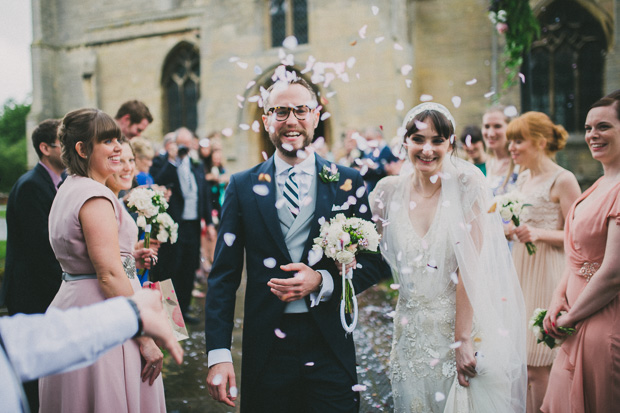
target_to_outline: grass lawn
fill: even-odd
[[[4,241],[0,241],[0,284],[1,282],[4,274],[4,270],[6,254],[6,240],[2,240]]]
[[[1,209],[0,212],[0,218],[6,219],[6,211],[5,209]]]

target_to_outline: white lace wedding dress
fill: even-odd
[[[376,218],[378,231],[382,234],[381,249],[400,285],[399,296],[394,319],[394,333],[390,366],[395,412],[522,412],[525,404],[525,360],[524,341],[525,327],[522,296],[498,218],[487,213],[490,194],[483,175],[457,160],[451,160],[444,170],[441,193],[436,213],[428,231],[423,237],[414,230],[409,217],[411,176],[388,177],[380,181],[370,197],[371,207]],[[455,327],[457,267],[460,272],[474,311],[474,331],[471,338],[478,355],[477,376],[471,380],[469,388],[460,387],[456,379],[455,342],[454,335]]]

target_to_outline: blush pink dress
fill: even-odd
[[[162,376],[160,375],[152,386],[141,381],[142,360],[137,343],[133,340],[128,340],[122,345],[107,352],[93,365],[77,370],[40,379],[39,391],[40,399],[40,412],[45,413],[137,413],[166,412]],[[91,274],[96,273],[89,258],[78,215],[81,208],[87,200],[96,197],[107,198],[113,204],[119,231],[119,243],[122,260],[131,255],[133,246],[137,239],[137,226],[115,195],[105,186],[91,179],[77,176],[69,176],[59,189],[49,215],[50,242],[63,271],[72,275]],[[63,309],[84,306],[105,300],[97,279],[84,279],[75,281],[64,281],[50,306]],[[127,270],[133,290],[137,291],[141,288],[134,269]]]
[[[553,365],[546,394],[541,411],[548,413],[594,413],[617,412],[620,407],[620,293],[609,304],[576,325],[577,332],[563,343]],[[587,279],[579,273],[596,277],[596,269],[603,263],[609,225],[620,225],[620,183],[616,184],[607,194],[601,194],[594,204],[595,208],[581,210],[578,216],[574,215],[575,208],[579,203],[590,195],[599,184],[599,180],[581,196],[571,208],[567,216],[565,228],[565,249],[570,273],[567,286],[566,295],[569,306],[573,305],[587,284]]]

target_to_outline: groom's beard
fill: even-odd
[[[297,131],[303,136],[303,140],[302,147],[300,148],[287,149],[283,148],[282,138],[286,131],[280,134],[270,133],[269,136],[271,141],[278,150],[281,153],[285,156],[291,158],[297,158],[297,154],[300,150],[304,151],[312,142],[313,134],[308,134],[307,131]]]

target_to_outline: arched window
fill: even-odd
[[[178,45],[169,53],[164,66],[162,81],[164,100],[164,124],[167,131],[173,131],[180,127],[186,127],[194,132],[198,126],[197,107],[199,96],[200,62],[199,52],[196,46],[184,42]]]
[[[270,43],[272,47],[280,47],[285,38],[292,35],[296,37],[299,44],[303,44],[308,43],[308,23],[307,0],[269,0],[269,8],[271,35],[271,41]]]
[[[568,0],[554,1],[542,10],[538,16],[541,27],[541,38],[533,43],[530,54],[525,57],[522,69],[526,81],[521,88],[523,112],[531,110],[547,113],[556,123],[561,124],[569,131],[576,131],[582,129],[589,106],[603,95],[603,73],[605,53],[607,47],[606,39],[600,24],[590,12],[574,1]]]

